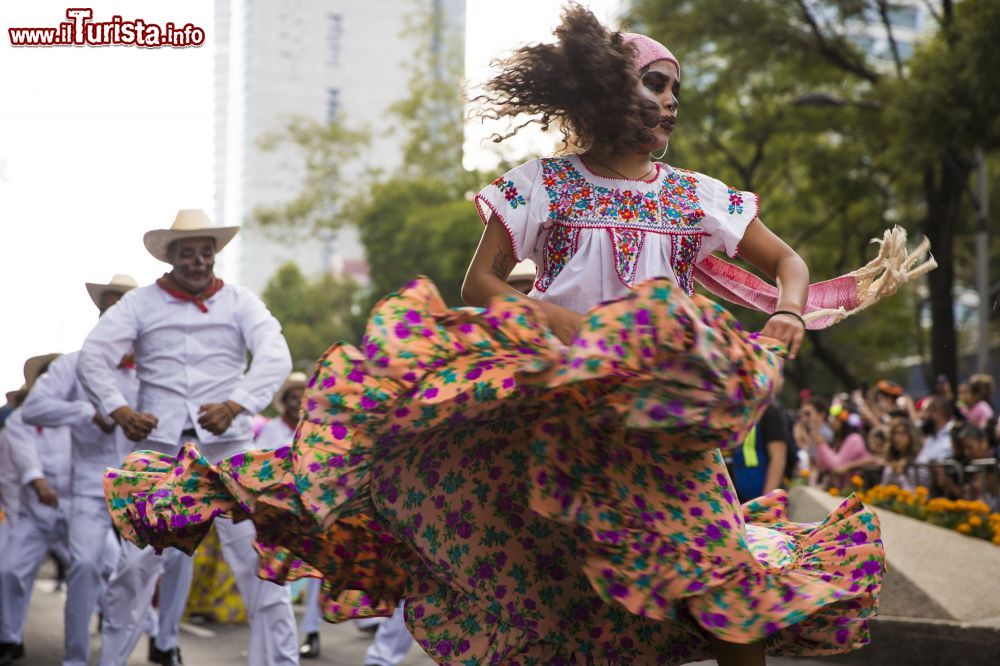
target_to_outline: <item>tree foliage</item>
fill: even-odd
[[[290,148],[303,159],[304,176],[298,195],[289,201],[276,206],[262,206],[253,211],[251,223],[266,228],[279,229],[283,232],[306,236],[340,228],[345,222],[342,211],[346,198],[342,184],[346,164],[368,144],[369,134],[366,129],[352,129],[336,120],[324,124],[307,118],[292,118],[284,132],[264,136],[259,143],[262,150],[271,151]]]
[[[937,33],[906,62],[893,33],[893,5],[884,0],[717,0],[712,2],[635,0],[633,23],[670,46],[681,59],[685,85],[679,130],[671,146],[673,163],[708,173],[762,194],[762,219],[805,257],[816,280],[854,269],[870,257],[869,240],[894,223],[931,238],[940,268],[928,277],[932,321],[931,368],[956,378],[958,352],[953,315],[953,281],[971,282],[971,264],[956,264],[957,249],[972,231],[968,183],[973,149],[997,147],[998,89],[988,80],[997,67],[995,45],[1000,37],[997,3],[986,0],[927,2],[936,8]],[[922,351],[919,305],[911,290],[909,297],[889,299],[873,311],[828,332],[810,336],[812,345],[796,368],[801,376],[815,374],[810,361],[822,360],[829,376],[842,386],[871,371],[873,355],[907,356]],[[882,27],[890,47],[890,58],[879,61],[852,40],[851,26],[862,20]],[[863,339],[871,348],[850,343]]]
[[[280,321],[291,352],[294,365],[298,369],[311,371],[316,359],[335,341],[355,342],[360,338],[361,326],[357,286],[351,282],[338,280],[328,274],[309,282],[294,263],[287,263],[280,268],[270,280],[263,294],[263,299],[273,315]]]
[[[481,229],[473,204],[464,198],[455,198],[434,179],[424,178],[412,180],[391,180],[373,187],[369,203],[358,212],[357,222],[361,241],[365,246],[372,277],[372,300],[397,289],[417,275],[425,275],[434,281],[446,302],[453,306],[461,305],[460,288],[467,266],[478,242]]]

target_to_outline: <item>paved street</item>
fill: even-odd
[[[25,644],[27,652],[26,660],[15,662],[16,666],[59,666],[62,656],[63,634],[63,608],[64,594],[53,592],[53,581],[47,579],[37,581],[26,627]],[[182,626],[181,643],[184,660],[188,666],[245,666],[248,631],[246,625],[187,625]],[[303,660],[303,664],[313,664],[327,666],[361,666],[365,652],[371,640],[370,635],[357,630],[352,622],[336,625],[324,623],[322,627],[322,656],[315,660]],[[415,645],[403,663],[404,666],[430,666],[434,663]],[[146,666],[146,643],[142,641],[130,660],[128,666]],[[96,659],[99,640],[96,633],[92,633],[92,660]],[[301,614],[302,608],[296,605],[296,613]]]
[[[46,579],[37,582],[27,623],[25,642],[27,653],[26,659],[16,662],[16,666],[59,666],[62,654],[63,631],[62,614],[64,595],[53,591],[53,581]],[[241,666],[246,664],[247,629],[245,625],[230,626],[216,625],[199,626],[185,625],[181,637],[184,660],[188,666]],[[370,636],[357,630],[352,623],[333,625],[324,623],[322,630],[322,655],[318,660],[303,661],[304,665],[312,664],[331,666],[362,666],[365,651],[371,640]],[[434,663],[417,646],[413,646],[402,666],[430,666]],[[825,660],[769,659],[769,666],[824,666]],[[129,666],[145,666],[146,647],[143,641],[129,662]],[[95,658],[99,638],[93,633],[92,644]],[[700,662],[696,666],[711,666],[716,662]],[[296,612],[301,614],[301,608],[297,607]]]

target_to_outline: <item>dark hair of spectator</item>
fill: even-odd
[[[947,419],[953,419],[955,414],[954,407],[951,401],[939,396],[935,396],[931,401],[928,407],[928,411],[938,411]]]
[[[977,374],[969,378],[969,389],[976,401],[985,401],[990,404],[994,388],[993,377],[983,374]]]
[[[895,461],[904,458],[911,459],[915,459],[922,447],[923,443],[923,439],[917,428],[910,421],[894,423],[889,429],[889,446],[887,454],[887,458],[889,462]],[[905,431],[910,441],[910,447],[908,451],[903,453],[897,450],[894,444],[894,438],[893,433],[899,430]]]
[[[812,407],[820,414],[826,416],[829,410],[829,402],[823,398],[818,396],[811,396],[804,401],[803,406],[808,405]]]
[[[953,433],[953,441],[959,443],[967,439],[972,439],[976,441],[987,440],[987,433],[982,429],[972,425],[965,425],[959,430]]]
[[[649,104],[639,93],[632,46],[624,43],[621,33],[610,31],[588,10],[573,2],[564,9],[561,23],[555,30],[556,42],[551,44],[532,44],[516,49],[508,58],[494,62],[502,71],[484,85],[485,92],[471,101],[482,105],[474,114],[487,118],[496,119],[524,114],[536,116],[506,134],[493,136],[495,143],[511,137],[528,124],[536,121],[546,130],[552,122],[562,129],[566,146],[587,149],[598,143],[609,146],[614,153],[650,143],[653,136],[644,123],[644,110]],[[650,126],[659,120],[647,117]]]
[[[856,418],[860,418],[854,410],[845,406],[839,414],[831,420],[838,424],[834,428],[834,442],[839,445],[851,434],[860,434],[862,431],[862,427],[855,425],[851,425],[849,421],[853,414]]]

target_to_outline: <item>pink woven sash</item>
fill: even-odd
[[[694,267],[694,278],[713,294],[735,304],[767,313],[773,312],[776,308],[778,293],[777,288],[749,272],[717,257],[710,255]],[[857,291],[857,280],[852,273],[840,277],[810,285],[804,315],[818,310],[842,308],[849,311],[860,306]],[[838,318],[831,316],[825,316],[807,322],[807,328],[813,330],[826,328],[837,322]]]

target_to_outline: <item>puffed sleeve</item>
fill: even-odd
[[[703,226],[708,235],[703,241],[699,256],[699,260],[716,251],[724,250],[728,256],[735,258],[738,246],[748,226],[759,215],[759,200],[756,193],[737,190],[714,178],[696,172],[697,192],[704,213]]]
[[[543,181],[540,160],[533,160],[513,169],[496,179],[475,196],[475,203],[482,222],[486,224],[492,215],[496,215],[508,232],[516,259],[520,261],[534,254],[533,249],[542,233],[543,227],[547,220],[548,201]]]

